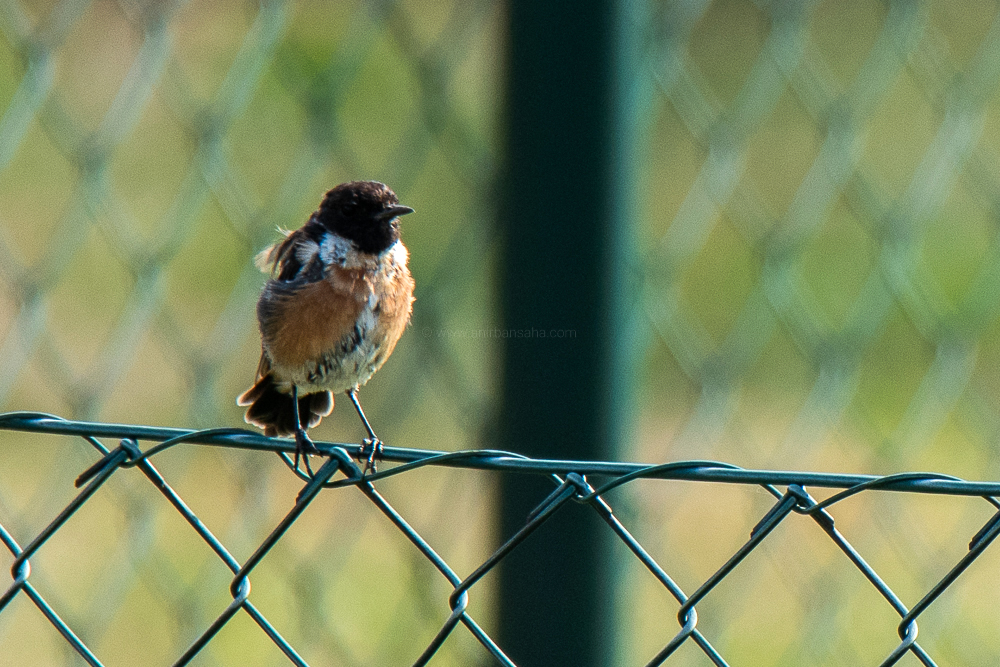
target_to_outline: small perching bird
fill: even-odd
[[[414,283],[407,266],[408,252],[400,239],[399,217],[414,210],[400,204],[394,192],[385,185],[371,180],[340,184],[326,193],[319,207],[306,224],[257,255],[257,266],[271,273],[256,306],[262,343],[262,352],[254,385],[236,399],[239,406],[248,406],[244,420],[260,428],[269,436],[295,435],[297,457],[318,452],[306,433],[334,408],[334,393],[348,393],[370,437],[364,443],[370,450],[365,470],[372,469],[382,446],[365,416],[355,393],[388,359],[409,321],[412,308]]]

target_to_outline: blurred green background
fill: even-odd
[[[390,361],[360,395],[382,439],[396,446],[452,450],[492,445],[501,340],[453,334],[496,325],[497,192],[504,112],[505,5],[486,1],[306,2],[2,1],[0,5],[0,410],[47,411],[69,418],[184,427],[242,426],[234,397],[252,381],[259,351],[253,305],[263,279],[251,259],[281,228],[300,226],[332,184],[361,177],[386,181],[417,213],[403,222],[417,288],[413,324]],[[1000,160],[1000,11],[994,2],[732,2],[633,2],[641,48],[637,209],[640,373],[626,460],[717,459],[747,467],[869,473],[929,470],[980,480],[1000,478],[995,452],[1000,431],[1000,269],[998,235]],[[107,665],[168,664],[227,606],[230,573],[138,474],[117,474],[32,561],[32,581]],[[422,651],[447,616],[447,584],[366,501],[351,493],[325,493],[254,573],[253,601],[312,666],[408,664]],[[792,518],[699,606],[699,628],[735,665],[876,665],[896,646],[898,617],[810,520]],[[772,501],[762,489],[643,480],[610,495],[630,529],[689,594],[737,550]],[[836,505],[837,525],[908,605],[914,604],[957,560],[993,508],[981,500],[870,493]],[[193,447],[170,450],[154,463],[238,560],[246,558],[292,504],[299,485],[274,456]],[[470,573],[496,546],[493,478],[481,473],[427,469],[381,483],[385,495],[461,575]],[[72,480],[96,458],[81,439],[0,434],[0,521],[24,546],[73,498]],[[921,618],[920,643],[942,664],[989,664],[1000,652],[995,553],[989,552]],[[620,664],[643,664],[675,634],[677,605],[635,561],[622,576]],[[23,595],[0,616],[0,665],[83,664]],[[249,618],[239,614],[198,658],[197,665],[280,665],[286,660]],[[434,665],[491,664],[482,648],[461,628],[444,645]],[[316,430],[318,439],[352,442],[363,436],[354,414],[340,408]],[[489,632],[494,626],[490,577],[476,587],[470,612]],[[686,644],[668,664],[708,665],[696,648]]]

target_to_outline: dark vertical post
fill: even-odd
[[[630,380],[627,316],[635,294],[622,268],[629,253],[631,194],[628,168],[633,111],[623,64],[624,0],[510,0],[504,216],[504,252],[502,262],[502,319],[504,330],[504,381],[499,429],[504,448],[538,458],[607,459],[616,456]],[[572,502],[501,563],[499,589],[500,644],[520,667],[613,665],[615,602],[612,595],[611,534],[591,509]],[[524,525],[528,513],[553,489],[550,480],[535,476],[507,476],[501,481],[502,534],[505,538]]]

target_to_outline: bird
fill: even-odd
[[[257,254],[256,265],[269,275],[255,308],[261,339],[261,355],[253,385],[237,398],[237,405],[246,407],[245,421],[263,430],[265,436],[295,436],[295,469],[303,456],[310,474],[309,455],[320,453],[306,433],[334,410],[334,395],[345,392],[352,402],[369,436],[363,443],[361,458],[368,453],[363,474],[376,471],[376,458],[381,456],[382,444],[370,426],[356,393],[388,359],[410,321],[414,299],[414,281],[408,268],[408,250],[401,241],[399,218],[414,211],[400,204],[396,193],[379,181],[354,181],[340,184],[326,192],[317,210],[295,231],[279,230],[285,237]]]

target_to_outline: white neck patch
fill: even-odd
[[[407,264],[408,258],[408,252],[405,246],[398,240],[385,252],[390,253],[391,260],[396,264],[404,266]]]
[[[320,259],[326,266],[335,265],[344,268],[357,268],[373,266],[372,262],[377,262],[379,258],[386,257],[394,264],[406,266],[408,255],[406,247],[398,240],[391,246],[378,256],[371,255],[359,252],[352,241],[332,232],[328,232],[324,236],[319,246]]]
[[[319,248],[320,256],[321,261],[326,265],[334,265],[345,266],[349,255],[356,254],[353,243],[347,239],[335,233],[329,232],[324,235]]]

